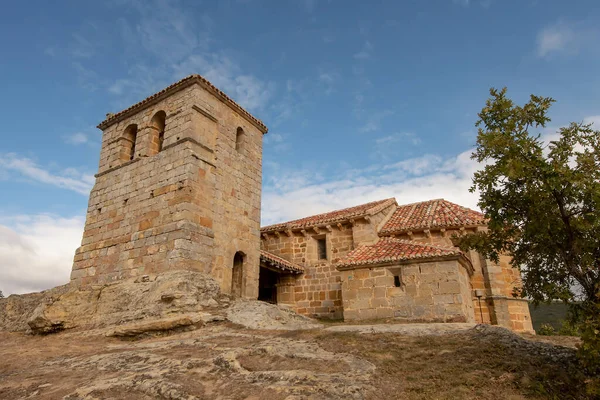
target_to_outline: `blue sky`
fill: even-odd
[[[4,5],[0,25],[0,114],[2,118],[0,156],[0,289],[8,293],[43,289],[68,280],[73,253],[80,240],[89,191],[98,162],[101,132],[95,128],[107,112],[116,112],[191,73],[201,73],[267,124],[270,131],[265,137],[263,165],[263,220],[265,224],[393,196],[403,203],[442,197],[475,208],[477,197],[467,191],[475,164],[468,158],[477,134],[473,125],[491,87],[508,86],[510,96],[521,103],[532,93],[556,98],[551,126],[541,134],[547,135],[571,121],[600,121],[600,55],[597,1],[485,0],[377,1],[276,1],[244,0],[204,1],[119,0],[101,1],[14,2]]]

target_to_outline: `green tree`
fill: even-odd
[[[488,231],[462,237],[459,242],[462,249],[475,248],[491,260],[497,260],[500,253],[512,254],[513,266],[522,269],[524,287],[515,294],[540,302],[559,299],[572,304],[572,317],[577,322],[584,341],[580,354],[589,373],[600,373],[600,131],[594,130],[590,124],[573,123],[559,130],[557,139],[546,144],[535,131],[545,127],[550,120],[547,114],[554,99],[531,95],[529,101],[523,106],[516,105],[507,97],[505,88],[501,90],[491,89],[489,98],[479,114],[477,145],[471,157],[484,166],[474,174],[471,192],[480,191],[479,206],[488,220]]]
[[[0,290],[0,299],[3,298],[4,298],[3,292]]]

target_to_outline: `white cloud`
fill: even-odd
[[[537,36],[536,47],[536,52],[539,57],[547,57],[552,54],[576,54],[584,47],[587,53],[596,48],[596,44],[600,37],[600,31],[595,25],[591,25],[586,22],[564,22],[562,21],[546,27],[539,32]]]
[[[263,196],[262,221],[263,225],[284,221],[391,197],[395,197],[400,204],[404,204],[438,198],[443,198],[477,210],[478,193],[469,193],[472,175],[477,168],[477,163],[470,159],[470,149],[454,157],[444,158],[434,155],[430,155],[409,159],[391,165],[374,165],[364,169],[353,169],[345,168],[345,173],[332,180],[327,180],[309,170],[283,171],[279,165],[266,165],[266,169],[274,170],[269,180],[265,182]]]
[[[103,89],[115,96],[113,107],[122,108],[134,103],[188,75],[197,73],[203,75],[244,107],[252,111],[263,108],[273,95],[274,85],[242,70],[240,57],[226,54],[224,50],[215,51],[211,49],[215,24],[207,14],[197,16],[187,12],[184,3],[174,0],[117,0],[110,4],[118,8],[116,15],[130,15],[127,19],[123,17],[117,19],[116,24],[104,29],[114,29],[120,40],[117,41],[125,64],[130,66],[127,73],[110,81],[101,78],[89,58],[94,57],[103,57],[107,49],[114,50],[114,42],[106,43],[104,38],[98,36],[98,29],[88,23],[84,25],[81,32],[73,34],[68,54],[73,58],[72,64],[80,85],[89,90]]]
[[[31,179],[37,182],[43,183],[74,191],[84,195],[88,195],[94,183],[94,176],[72,169],[57,173],[52,173],[39,166],[32,160],[28,158],[19,156],[14,153],[0,153],[0,173],[8,174],[11,172],[16,173],[23,177]]]
[[[340,76],[337,72],[331,71],[327,71],[321,70],[318,75],[319,82],[323,85],[325,89],[325,93],[328,95],[333,93],[336,82],[340,80]]]
[[[84,217],[61,218],[56,216],[42,214],[40,215],[21,215],[9,217],[0,216],[0,282],[0,289],[6,295],[14,293],[24,293],[43,290],[68,282],[75,249],[80,245],[84,223]]]
[[[65,136],[64,139],[67,144],[78,145],[84,144],[89,142],[89,138],[88,137],[85,133],[78,132],[71,135]]]
[[[573,41],[575,36],[573,30],[568,26],[563,24],[560,24],[545,28],[538,34],[537,43],[537,54],[541,57],[543,57],[550,53],[565,50],[568,44]]]
[[[233,98],[243,106],[251,110],[262,109],[270,99],[274,89],[273,84],[266,83],[251,75],[242,73],[238,64],[234,62],[231,58],[223,54],[194,54],[185,59],[184,61],[174,66],[175,75],[178,79],[194,73],[199,73]]]
[[[584,118],[584,121],[582,121],[586,124],[593,124],[592,127],[592,128],[596,130],[600,130],[600,115],[595,115],[597,116],[591,116]]]
[[[408,132],[404,132],[400,133],[397,133],[383,137],[378,138],[375,140],[376,144],[381,145],[388,145],[394,143],[402,142],[406,143],[407,142],[413,145],[417,145],[421,143],[421,140],[414,133]]]

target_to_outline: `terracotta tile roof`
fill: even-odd
[[[311,216],[282,223],[266,226],[261,228],[261,232],[269,232],[280,231],[288,229],[296,229],[310,227],[329,223],[333,223],[374,214],[393,204],[397,204],[395,198],[389,198],[352,207]]]
[[[424,229],[454,227],[481,225],[486,225],[483,213],[478,212],[458,205],[442,199],[437,199],[428,201],[399,206],[391,217],[382,228],[379,233],[381,235],[386,235],[414,230]]]
[[[303,273],[304,269],[300,266],[290,262],[282,258],[264,250],[261,250],[260,254],[260,258],[261,262],[269,263],[269,265],[282,270],[285,272],[298,273]]]
[[[218,98],[246,118],[264,133],[267,133],[267,128],[262,121],[256,118],[238,104],[219,89],[203,77],[197,74],[193,74],[175,83],[118,113],[110,115],[96,127],[103,129],[137,112],[147,106],[162,99],[165,96],[198,82],[203,87],[211,92]]]
[[[447,256],[458,256],[462,254],[459,250],[445,247],[421,243],[413,241],[385,237],[380,239],[377,243],[370,245],[363,245],[350,252],[347,256],[336,263],[336,267],[346,267],[375,264],[379,264],[402,261],[421,259],[428,259]]]

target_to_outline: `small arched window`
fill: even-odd
[[[245,134],[244,130],[240,127],[237,128],[236,137],[236,151],[241,152],[243,151],[245,143]]]
[[[137,124],[130,124],[125,130],[123,135],[121,155],[121,161],[129,161],[135,159],[135,150],[137,135]]]
[[[154,131],[153,133],[152,146],[155,153],[162,151],[164,140],[165,129],[166,121],[166,113],[161,110],[156,113],[151,120],[151,124],[150,124]]]

